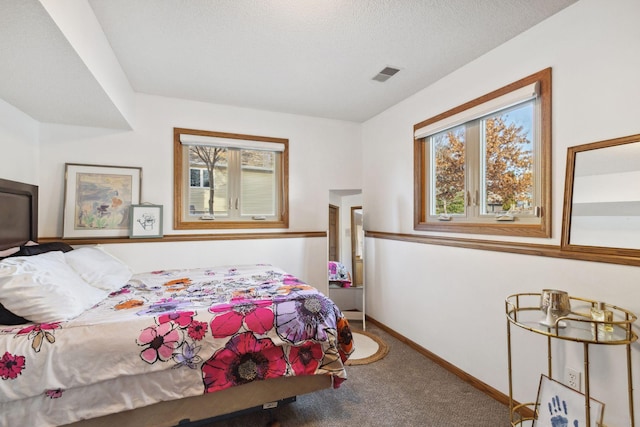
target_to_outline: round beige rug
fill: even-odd
[[[380,337],[364,331],[358,330],[352,330],[352,338],[354,342],[354,351],[346,362],[346,365],[360,365],[372,363],[385,357],[388,352],[388,347]]]

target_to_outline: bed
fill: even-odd
[[[0,262],[0,302],[5,312],[18,309],[16,315],[32,321],[0,326],[0,425],[59,426],[172,426],[227,414],[275,402],[296,400],[294,396],[340,385],[346,378],[344,363],[353,350],[348,322],[330,299],[288,273],[270,265],[238,265],[185,270],[163,270],[133,275],[126,265],[99,246],[72,248],[63,243],[27,246],[27,242],[37,240],[37,187],[0,179],[0,251],[20,246],[20,251]],[[43,303],[40,289],[24,281],[27,272],[50,288]],[[50,282],[65,277],[64,288]],[[76,276],[65,276],[70,268]],[[57,298],[64,303],[50,305]]]

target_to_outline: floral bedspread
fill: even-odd
[[[282,270],[266,265],[252,265],[183,270],[168,270],[134,275],[127,285],[75,319],[66,322],[0,327],[0,425],[50,426],[62,424],[167,400],[213,392],[249,382],[283,376],[328,374],[332,376],[335,388],[347,377],[343,363],[353,351],[349,325],[338,308],[325,296]]]

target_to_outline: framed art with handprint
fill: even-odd
[[[130,209],[132,205],[140,203],[142,170],[140,167],[110,166],[77,164],[67,163],[65,167],[65,199],[63,221],[63,238],[115,237],[128,236],[130,225]]]
[[[545,375],[541,375],[536,404],[537,409],[536,414],[536,418],[533,423],[533,427],[557,427],[561,426],[574,427],[587,427],[586,416],[585,395],[557,381],[550,378]],[[590,427],[602,427],[604,412],[604,403],[590,397]]]

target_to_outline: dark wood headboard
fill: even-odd
[[[38,220],[38,186],[2,179],[0,179],[0,250],[15,246],[19,246],[30,240],[36,241],[38,236],[37,226]]]

